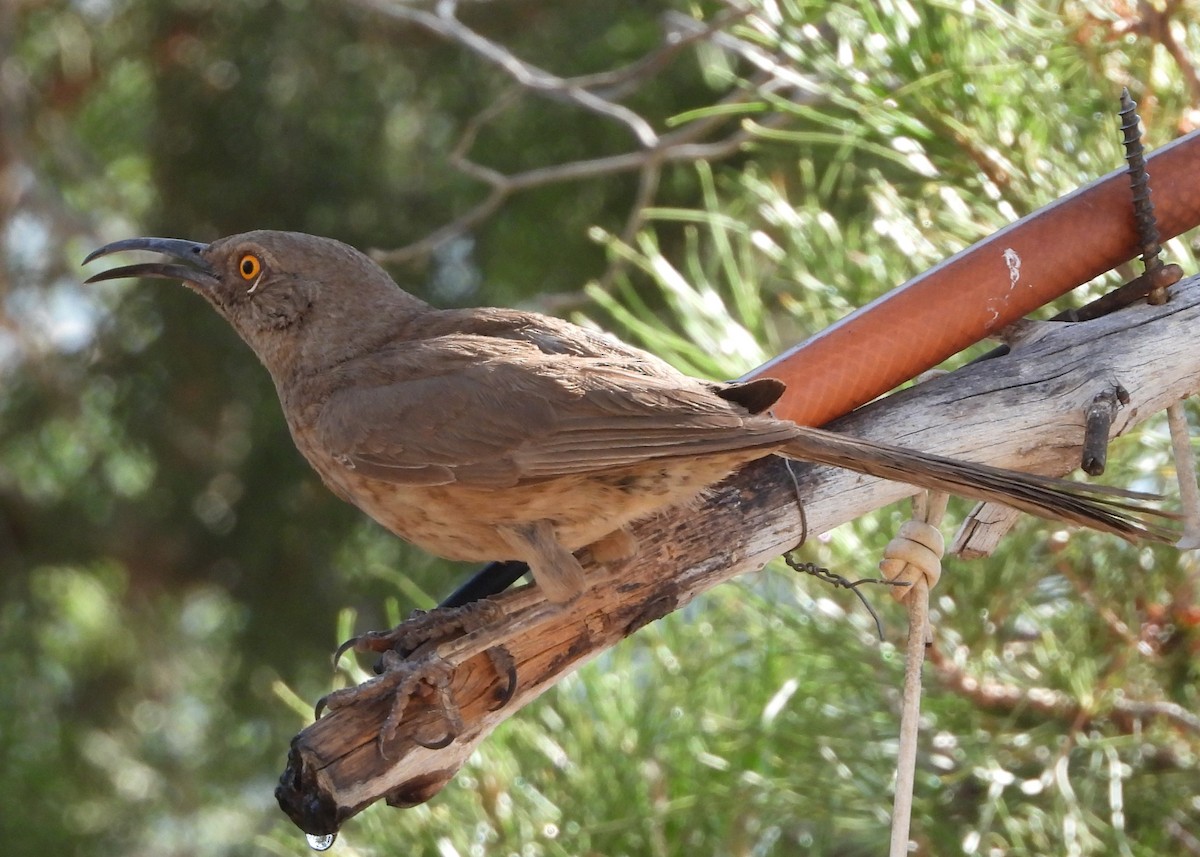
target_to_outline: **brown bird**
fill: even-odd
[[[989,501],[1131,538],[1172,541],[1170,529],[1141,515],[1168,516],[1129,502],[1149,495],[1008,471],[873,442],[776,419],[765,412],[784,390],[781,382],[715,383],[686,376],[651,354],[556,318],[508,309],[437,309],[402,290],[370,258],[339,241],[297,233],[255,230],[206,244],[177,239],[133,238],[105,245],[84,261],[126,250],[154,250],[175,260],[122,266],[89,278],[156,277],[182,280],[226,318],[269,370],[296,446],[331,489],[396,534],[436,555],[457,560],[522,559],[549,600],[567,602],[587,586],[576,552],[587,547],[600,563],[626,557],[637,551],[627,525],[693,499],[745,463],[771,454],[843,467],[870,475]]]

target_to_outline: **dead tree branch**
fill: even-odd
[[[665,164],[725,159],[739,151],[754,135],[753,129],[739,125],[719,136],[742,108],[770,93],[794,104],[811,104],[822,96],[820,83],[787,67],[786,61],[763,48],[728,34],[728,29],[752,11],[736,4],[707,23],[672,12],[663,16],[664,39],[658,47],[633,63],[605,72],[566,78],[541,69],[468,27],[456,17],[458,2],[441,0],[432,12],[409,4],[376,0],[355,0],[360,7],[391,20],[415,24],[444,39],[460,45],[505,72],[513,81],[515,87],[468,121],[447,160],[455,169],[487,186],[487,195],[464,213],[414,243],[392,250],[375,250],[372,255],[381,263],[405,263],[420,259],[487,220],[514,194],[546,185],[637,173],[637,198],[620,236],[628,244],[642,224],[645,209],[653,203]],[[484,127],[514,106],[526,92],[569,104],[627,127],[638,146],[620,154],[539,167],[509,175],[473,161],[469,155]],[[755,72],[743,85],[737,85],[711,109],[669,131],[656,131],[651,121],[618,103],[645,84],[686,49],[706,41],[739,58]],[[757,117],[758,125],[771,128],[785,124],[790,115],[784,110]]]
[[[1028,688],[991,679],[979,679],[968,674],[953,660],[935,647],[930,650],[929,660],[935,668],[940,685],[970,700],[976,707],[1007,715],[1022,711],[1032,712],[1043,718],[1051,718],[1074,726],[1076,730],[1089,728],[1097,719],[1106,718],[1115,723],[1122,732],[1133,735],[1144,724],[1154,721],[1163,722],[1179,732],[1200,735],[1200,717],[1179,704],[1166,700],[1147,701],[1116,696],[1095,710],[1087,710],[1081,702],[1062,691],[1051,688]]]
[[[503,71],[525,89],[543,94],[550,98],[574,103],[586,110],[624,124],[644,147],[653,147],[659,136],[644,118],[621,105],[603,98],[577,82],[554,75],[520,59],[505,47],[488,39],[465,25],[455,17],[458,4],[455,0],[439,0],[435,14],[405,3],[391,3],[378,0],[359,0],[359,4],[379,14],[418,24],[445,39],[456,42]]]

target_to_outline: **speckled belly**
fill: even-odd
[[[670,460],[587,475],[577,475],[501,489],[473,488],[455,484],[443,486],[406,486],[367,478],[348,470],[324,474],[332,487],[389,530],[432,553],[449,559],[479,561],[511,558],[511,547],[498,533],[496,527],[546,520],[553,523],[558,540],[572,552],[588,545],[631,522],[686,503],[744,463],[763,454],[762,450]]]

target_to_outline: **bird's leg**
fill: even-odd
[[[629,559],[635,556],[639,549],[638,542],[628,529],[623,527],[612,532],[588,546],[593,559],[598,563],[605,565]]]
[[[433,693],[436,699],[435,708],[444,722],[444,737],[431,744],[413,736],[413,742],[435,750],[451,743],[463,727],[460,709],[450,685],[457,666],[438,654],[440,644],[458,639],[504,616],[504,612],[496,603],[484,600],[463,607],[414,612],[407,621],[391,630],[368,632],[344,642],[337,650],[335,661],[347,651],[380,653],[382,657],[376,667],[377,677],[357,686],[329,693],[317,703],[316,712],[318,718],[323,711],[373,703],[391,697],[392,707],[380,735],[380,748],[394,739],[411,698]],[[484,649],[497,675],[507,677],[507,686],[497,696],[496,708],[500,708],[512,698],[517,686],[516,665],[511,653],[502,647]]]
[[[515,552],[517,558],[527,562],[538,586],[549,601],[559,604],[570,602],[584,591],[587,585],[586,577],[579,561],[558,539],[553,523],[546,519],[525,524],[497,526],[497,531]]]

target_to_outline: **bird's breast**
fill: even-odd
[[[761,452],[744,452],[740,455],[727,453],[686,459],[664,459],[632,466],[565,476],[503,488],[474,487],[455,483],[433,486],[404,485],[364,476],[329,456],[310,456],[310,460],[328,486],[393,533],[438,556],[453,560],[486,561],[511,558],[511,545],[500,534],[497,528],[543,521],[553,524],[558,541],[574,552],[629,524],[695,500],[703,491]]]

